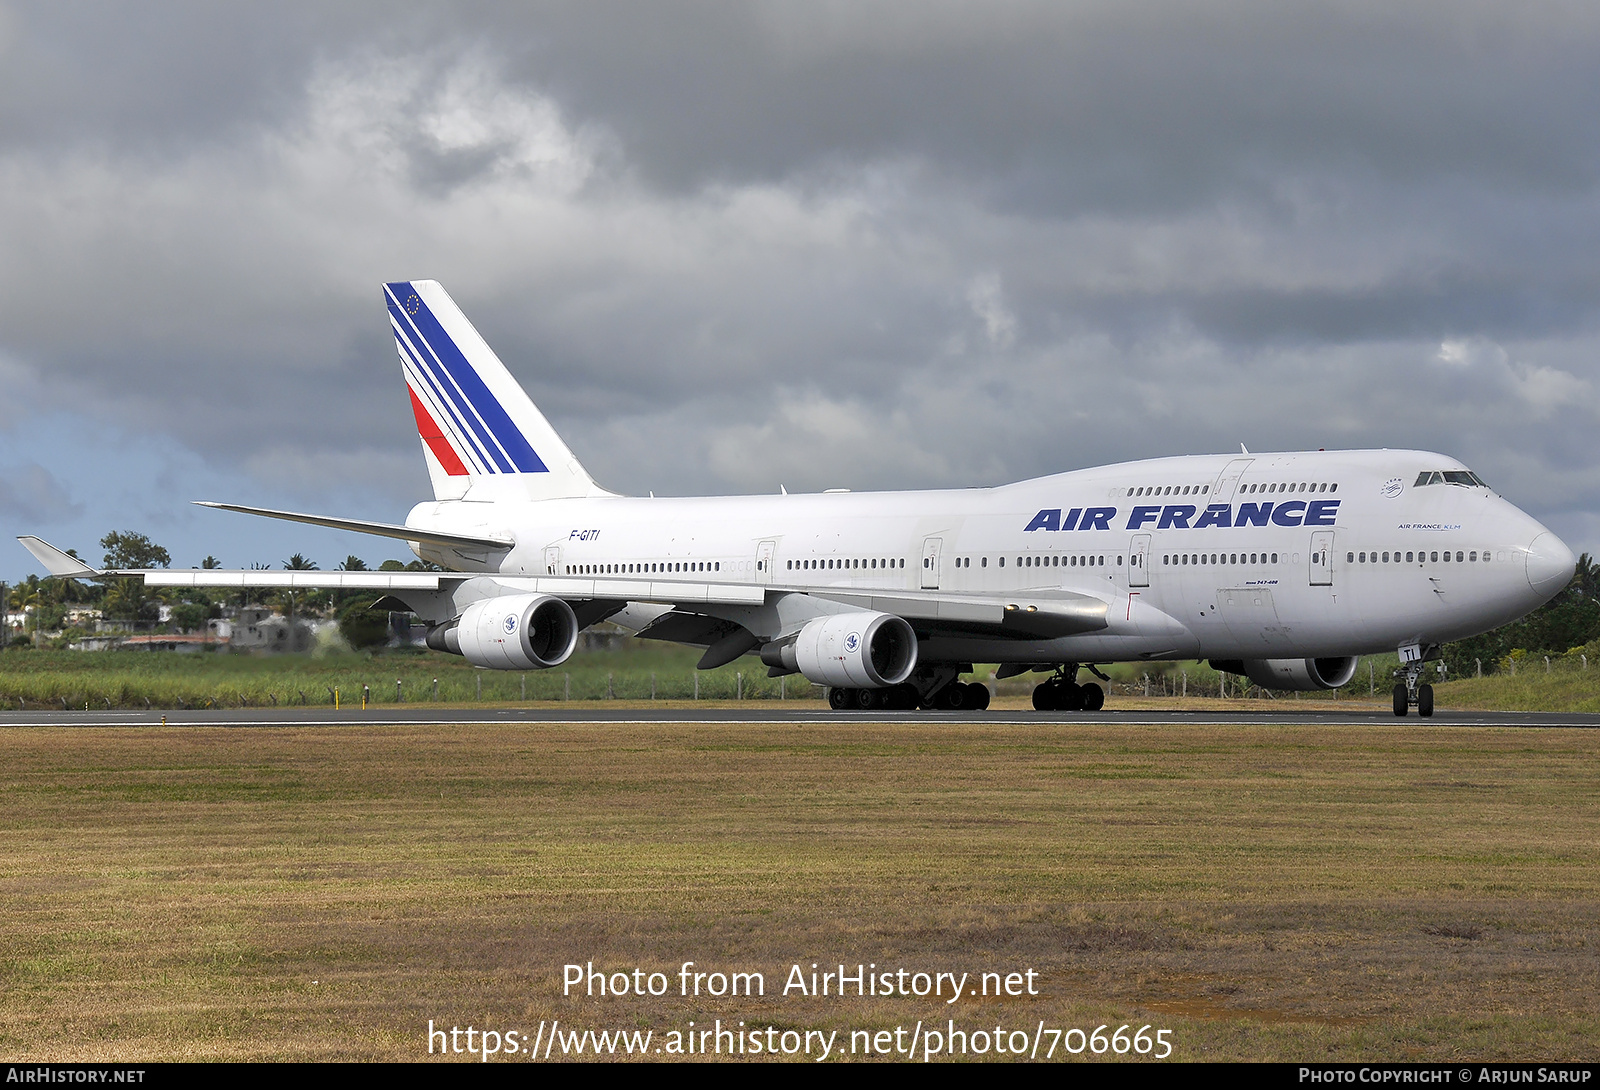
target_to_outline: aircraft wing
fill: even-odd
[[[219,509],[404,540],[475,549],[504,550],[512,548],[516,542],[508,537],[464,535],[394,524],[300,513],[210,501],[195,501],[197,505],[215,509]]]
[[[37,537],[28,535],[17,538],[53,576],[72,578],[142,578],[148,586],[191,587],[251,587],[309,589],[437,590],[469,580],[488,580],[510,593],[548,594],[570,600],[642,601],[669,604],[761,604],[765,591],[758,586],[613,577],[511,576],[489,572],[441,572],[201,569],[96,569]]]
[[[714,611],[717,606],[759,606],[770,594],[801,594],[866,610],[890,613],[941,629],[990,631],[1026,638],[1045,638],[1099,630],[1107,627],[1108,604],[1089,595],[1054,592],[1047,595],[1013,594],[1010,600],[902,590],[887,592],[849,589],[677,581],[623,576],[512,576],[484,572],[284,571],[221,569],[97,569],[30,534],[18,539],[53,576],[73,578],[142,578],[147,586],[186,587],[430,591],[452,588],[467,580],[490,580],[508,593],[549,594],[566,600],[656,603],[691,612]],[[407,527],[392,527],[403,534],[413,532]]]

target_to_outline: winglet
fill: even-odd
[[[19,542],[48,570],[51,576],[77,578],[98,576],[102,573],[88,566],[78,559],[35,536],[25,535],[18,537]]]

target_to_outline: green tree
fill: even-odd
[[[109,533],[99,541],[105,551],[103,567],[112,569],[165,568],[170,566],[171,558],[168,550],[156,544],[144,534],[128,531]]]
[[[132,628],[153,623],[159,616],[159,605],[156,597],[147,591],[142,579],[124,578],[109,581],[101,606],[107,618],[125,621]],[[171,558],[169,552],[145,535],[131,531],[109,533],[99,541],[105,551],[102,566],[108,569],[166,568],[170,566]]]

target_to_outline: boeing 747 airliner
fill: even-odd
[[[1033,703],[1041,710],[1099,710],[1105,691],[1079,674],[1112,662],[1199,659],[1273,689],[1328,689],[1350,681],[1358,655],[1397,651],[1405,669],[1394,690],[1395,715],[1432,714],[1433,692],[1419,678],[1442,645],[1516,620],[1556,595],[1574,574],[1574,555],[1556,536],[1453,458],[1416,450],[1377,450],[1170,457],[1081,470],[986,489],[666,499],[618,496],[599,487],[437,281],[386,284],[389,316],[435,496],[397,525],[216,503],[207,506],[396,538],[446,572],[97,571],[33,536],[20,539],[54,576],[143,578],[151,586],[375,588],[429,625],[428,645],[492,669],[547,669],[567,660],[583,627],[609,619],[647,637],[705,647],[701,669],[756,654],[774,676],[797,674],[828,688],[834,708],[985,708],[990,690],[958,679],[978,662],[1001,663],[997,677],[1042,672]]]

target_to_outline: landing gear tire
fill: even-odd
[[[1041,712],[1058,710],[1056,700],[1057,696],[1055,684],[1049,680],[1036,686],[1032,693],[1032,703],[1035,710]]]
[[[988,687],[980,683],[968,683],[966,687],[966,695],[963,706],[969,710],[979,711],[987,709],[990,703],[990,693]]]
[[[1101,686],[1095,683],[1089,683],[1080,687],[1081,697],[1081,706],[1084,711],[1100,711],[1104,705],[1105,694]]]
[[[1408,715],[1409,703],[1407,689],[1404,683],[1399,683],[1394,686],[1393,693],[1393,710],[1396,717],[1404,718]]]
[[[846,710],[851,704],[851,690],[837,687],[830,687],[828,694],[829,707],[838,711]]]
[[[879,690],[863,688],[854,691],[854,705],[858,710],[869,711],[879,707],[881,703]]]
[[[919,698],[915,686],[903,684],[884,691],[883,707],[895,710],[914,710],[918,707]]]
[[[1086,688],[1093,688],[1098,692],[1099,686],[1084,687],[1060,678],[1053,678],[1039,684],[1033,691],[1033,701],[1035,709],[1041,711],[1077,711],[1085,709]],[[1103,691],[1099,696],[1103,704]]]
[[[1424,684],[1419,686],[1417,704],[1419,717],[1432,717],[1434,709],[1434,694],[1432,685]]]

